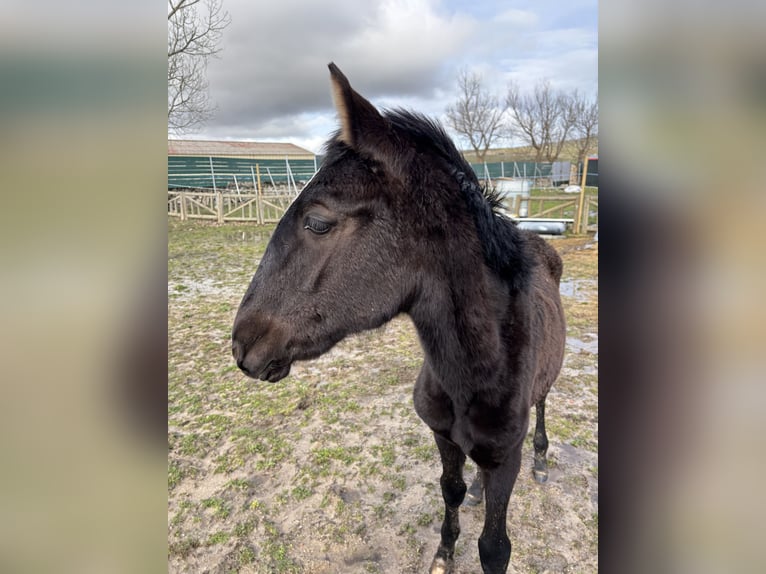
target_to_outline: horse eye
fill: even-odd
[[[321,220],[311,217],[306,217],[304,224],[304,228],[309,230],[316,234],[323,234],[328,232],[331,228],[331,224]]]

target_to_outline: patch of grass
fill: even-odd
[[[298,566],[289,556],[289,546],[283,542],[283,537],[277,528],[273,523],[267,522],[265,525],[266,537],[262,549],[263,553],[268,560],[271,572],[283,574],[300,572]]]
[[[233,535],[239,538],[243,538],[248,536],[252,533],[254,529],[256,524],[254,519],[249,519],[244,522],[238,523],[235,527],[232,532]]]
[[[256,554],[254,550],[249,546],[245,546],[238,550],[237,559],[239,566],[245,566],[254,562],[256,558]]]
[[[286,459],[292,451],[293,446],[289,437],[275,429],[259,430],[247,427],[233,429],[231,436],[235,444],[234,448],[220,455],[216,460],[216,472],[230,472],[243,466],[246,460],[256,459],[255,466],[257,470],[267,470],[273,468]]]
[[[312,489],[306,486],[300,485],[295,487],[292,491],[292,497],[297,501],[301,501],[311,496],[313,493]]]
[[[417,525],[423,527],[430,525],[434,521],[434,516],[430,513],[422,513],[417,517],[416,522]]]
[[[590,301],[585,302],[575,302],[565,307],[565,313],[568,333],[569,335],[578,336],[586,332],[596,330],[598,319],[598,305]]]
[[[233,440],[246,439],[252,441],[257,441],[260,435],[260,433],[254,428],[250,426],[245,427],[241,427],[235,428],[231,431],[231,436]]]
[[[172,462],[168,466],[168,490],[170,491],[174,489],[180,482],[184,475],[184,474],[180,466]]]
[[[585,248],[586,244],[592,243],[591,238],[581,238],[558,240],[553,244],[557,249],[562,258],[564,265],[562,280],[581,279],[598,279],[598,244],[594,243],[591,247]]]
[[[589,449],[591,446],[591,441],[585,437],[580,435],[573,438],[571,441],[572,446],[579,448]]]
[[[581,416],[570,415],[566,417],[546,417],[546,429],[548,433],[549,439],[559,440],[563,442],[568,443],[577,448],[582,448],[593,451],[597,451],[597,444],[593,437],[589,422]]]
[[[182,508],[174,514],[172,518],[169,522],[171,528],[178,526],[183,522],[185,516],[185,512]]]
[[[192,456],[201,452],[200,441],[199,435],[192,433],[184,436],[179,443],[179,452],[185,456]]]
[[[437,449],[435,445],[428,444],[428,445],[423,444],[417,446],[412,449],[411,453],[418,461],[425,462],[430,462],[436,460],[438,453]]]
[[[170,522],[170,526],[174,527],[178,526],[182,524],[187,515],[187,512],[195,507],[194,503],[188,500],[184,500],[180,502],[178,510],[173,517]]]
[[[244,465],[244,458],[236,453],[231,451],[228,451],[215,458],[216,465],[214,471],[216,473],[221,473],[225,474],[230,473],[240,468]]]
[[[250,482],[244,479],[231,479],[225,486],[236,489],[242,491],[246,491],[250,489]]]
[[[422,543],[418,540],[417,533],[417,529],[412,523],[406,522],[400,529],[397,534],[405,537],[405,540],[408,547],[412,549],[419,550]]]
[[[373,508],[373,512],[375,516],[379,519],[389,516],[393,515],[394,511],[391,505],[387,503],[376,505]]]
[[[347,466],[357,461],[357,453],[361,450],[357,447],[347,447],[339,446],[337,447],[324,447],[317,449],[312,452],[313,459],[316,465],[321,469],[320,472],[329,470],[330,465],[334,460]]]
[[[231,536],[230,532],[223,531],[219,531],[210,535],[207,540],[206,543],[207,546],[222,544],[227,543]]]
[[[393,444],[385,444],[383,445],[375,445],[370,450],[373,456],[377,457],[383,466],[389,467],[393,466],[396,458],[395,448]]]
[[[404,491],[406,489],[407,483],[405,476],[402,474],[389,474],[387,477],[393,488],[394,488],[400,491]]]
[[[209,431],[210,435],[216,439],[220,438],[227,433],[231,425],[231,421],[229,417],[221,414],[209,414],[201,417],[199,420],[200,425],[204,428]]]
[[[230,509],[227,507],[225,502],[220,498],[212,497],[204,500],[201,503],[204,508],[211,509],[213,510],[213,515],[221,519],[226,519],[230,513]]]
[[[195,549],[201,546],[199,539],[195,537],[187,537],[171,542],[169,546],[169,554],[181,557],[186,557]]]

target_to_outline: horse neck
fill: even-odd
[[[502,323],[508,304],[508,289],[482,264],[476,265],[475,260],[466,261],[464,265],[453,261],[452,266],[437,278],[429,277],[426,285],[419,290],[419,295],[409,311],[426,355],[426,361],[451,395],[465,394],[467,399],[481,386],[493,384],[503,360],[502,339]]]

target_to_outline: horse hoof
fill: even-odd
[[[548,480],[548,472],[547,470],[541,471],[535,469],[534,471],[533,469],[533,474],[535,481],[541,484],[546,483]]]
[[[468,491],[465,496],[463,503],[463,506],[469,507],[478,506],[482,501],[482,497],[480,492],[478,496]]]
[[[446,560],[442,558],[437,556],[433,561],[430,570],[430,574],[452,574],[453,570],[453,560]]]

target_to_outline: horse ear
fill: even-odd
[[[390,124],[370,102],[353,90],[347,78],[333,62],[328,65],[331,76],[331,83],[334,103],[339,116],[341,127],[339,139],[357,151],[365,152],[381,159],[390,143]]]

